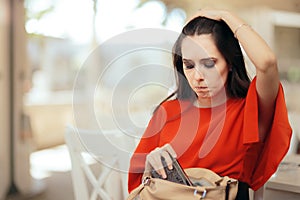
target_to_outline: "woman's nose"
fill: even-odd
[[[200,67],[196,67],[195,70],[194,74],[194,78],[197,80],[203,80],[204,79],[204,75],[201,69],[198,68]]]

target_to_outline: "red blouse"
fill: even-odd
[[[198,167],[209,168],[221,176],[228,176],[239,180],[248,183],[252,189],[257,190],[265,183],[276,170],[280,162],[288,150],[292,131],[289,124],[283,90],[281,84],[278,92],[274,117],[271,130],[264,143],[259,141],[258,128],[258,106],[257,95],[255,85],[256,79],[254,79],[249,88],[246,99],[230,99],[225,103],[219,106],[210,108],[200,108],[193,106],[190,102],[175,100],[165,102],[155,113],[150,121],[146,130],[131,159],[128,183],[129,192],[139,185],[143,174],[146,156],[150,151],[167,143],[171,144],[177,154],[177,158],[183,168]]]

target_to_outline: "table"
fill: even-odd
[[[264,200],[282,200],[280,199],[289,200],[299,200],[300,198],[300,155],[289,155],[284,159],[282,163],[279,167],[277,171],[270,179],[265,185]]]

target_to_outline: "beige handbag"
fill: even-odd
[[[153,178],[150,176],[145,176],[143,179],[142,184],[131,192],[126,200],[140,199],[141,200],[197,200],[201,199],[214,200],[233,200],[236,198],[238,187],[238,180],[230,178],[226,176],[225,177],[221,177],[212,171],[208,169],[200,168],[190,168],[184,170],[190,179],[197,186],[190,186],[177,183],[157,178]]]

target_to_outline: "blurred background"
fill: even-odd
[[[179,32],[188,18],[200,8],[211,7],[231,10],[235,12],[260,33],[275,52],[278,58],[280,77],[285,90],[286,99],[291,123],[294,131],[289,153],[300,153],[299,143],[300,139],[300,18],[300,0],[249,0],[245,1],[233,0],[80,0],[0,0],[0,89],[1,93],[0,106],[0,199],[74,199],[70,173],[71,167],[68,153],[65,146],[64,133],[66,124],[74,124],[73,105],[73,95],[74,83],[79,84],[77,90],[89,91],[91,80],[96,79],[93,75],[97,69],[92,69],[86,73],[83,79],[77,80],[77,76],[88,57],[96,48],[111,38],[128,31],[144,28],[156,28]],[[111,129],[118,128],[111,117],[112,109],[121,116],[130,111],[135,121],[142,130],[146,126],[154,106],[167,96],[169,92],[168,88],[155,85],[144,87],[133,94],[131,111],[116,107],[112,108],[109,99],[104,97],[112,96],[111,90],[114,79],[113,77],[100,87],[102,92],[96,93],[97,104],[96,114],[99,119],[108,120],[102,123],[104,129]],[[149,60],[146,54],[133,57],[124,63],[125,68],[142,65],[145,60]],[[161,62],[171,67],[170,55],[155,56],[157,64]],[[254,72],[250,62],[246,57],[247,66],[250,74]],[[105,59],[105,52],[100,57]],[[85,123],[88,128],[88,118]],[[162,81],[166,77],[161,75]],[[129,124],[126,128],[132,129]],[[173,40],[166,43],[172,44]],[[172,86],[172,80],[168,85]],[[126,89],[126,84],[122,86]]]

